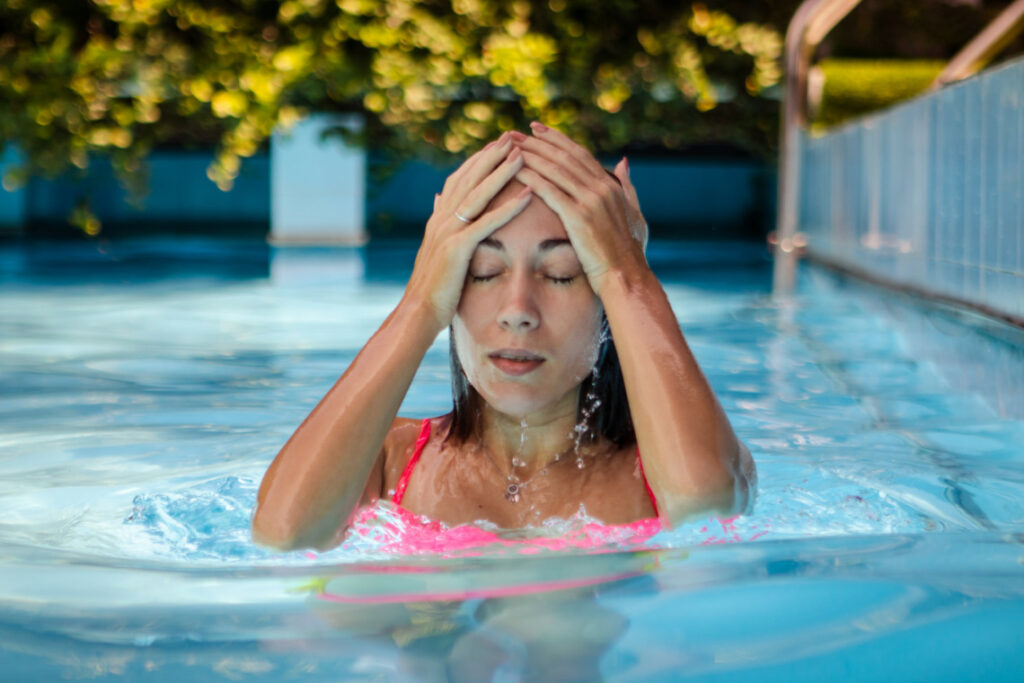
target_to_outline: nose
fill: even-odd
[[[526,331],[535,329],[539,326],[540,320],[539,311],[536,304],[531,278],[526,274],[518,274],[509,281],[498,314],[498,324],[504,329],[512,331]]]

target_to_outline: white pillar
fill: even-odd
[[[316,114],[300,122],[287,133],[274,133],[271,140],[271,242],[280,245],[296,244],[309,245],[350,245],[366,243],[367,237],[365,226],[366,155],[364,150],[347,145],[337,136],[323,138],[322,134],[328,128],[341,125],[358,132],[363,124],[360,115]]]

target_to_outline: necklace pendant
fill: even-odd
[[[517,483],[509,483],[506,488],[505,495],[506,500],[512,503],[518,503],[521,498],[521,485]]]

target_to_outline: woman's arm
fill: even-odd
[[[673,525],[710,508],[728,512],[745,508],[756,477],[749,453],[737,439],[726,416],[690,350],[664,292],[644,258],[642,225],[625,161],[619,163],[613,180],[587,151],[559,132],[534,124],[534,137],[517,136],[517,143],[524,151],[525,167],[517,176],[561,217],[588,279],[605,307],[622,368],[644,470],[664,515]]]
[[[284,549],[312,546],[323,548],[338,543],[338,531],[346,526],[363,493],[403,398],[427,349],[454,316],[470,259],[477,244],[524,209],[531,197],[528,189],[515,200],[483,214],[488,203],[522,167],[522,158],[506,135],[474,155],[449,178],[436,202],[403,299],[334,385],[287,442],[268,469],[261,484],[251,531],[256,542]],[[468,223],[456,217],[456,212],[469,219]]]
[[[754,480],[754,467],[748,451],[737,439],[725,414],[690,350],[662,288],[649,268],[612,270],[604,281],[601,294],[621,364],[638,443],[646,474],[659,504],[671,523],[676,524],[710,508],[725,512],[740,511],[746,507]]]

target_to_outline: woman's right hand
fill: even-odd
[[[436,317],[439,332],[449,325],[454,317],[462,291],[471,257],[480,242],[520,213],[530,202],[533,193],[526,187],[514,199],[488,211],[484,211],[491,201],[519,171],[523,165],[522,152],[513,146],[511,136],[506,133],[473,155],[448,177],[441,193],[435,196],[434,211],[427,223],[424,235],[406,291],[406,297],[426,305]]]

